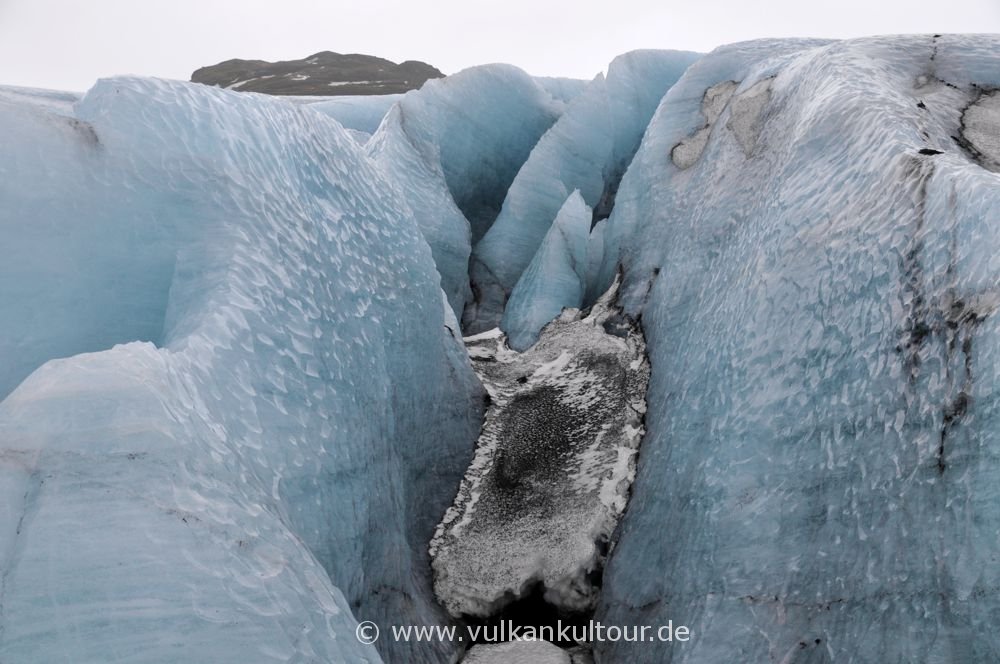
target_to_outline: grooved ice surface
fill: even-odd
[[[691,627],[692,641],[659,648],[621,642],[597,644],[598,662],[987,662],[1000,660],[1000,409],[997,402],[1000,353],[1000,182],[963,143],[980,142],[974,131],[995,121],[979,95],[1000,85],[1000,37],[927,36],[838,42],[753,42],[723,48],[695,63],[665,97],[623,184],[605,234],[605,280],[623,263],[625,312],[641,316],[653,369],[648,396],[647,429],[631,500],[606,572],[597,618],[606,624],[663,625],[668,619]],[[704,126],[704,93],[727,80],[738,84],[698,154],[682,171],[670,152]],[[765,104],[759,86],[770,80]]]
[[[466,315],[467,329],[473,333],[498,326],[507,299],[522,273],[528,266],[565,200],[575,189],[580,191],[586,204],[595,209],[597,218],[606,217],[610,210],[619,181],[638,147],[647,124],[663,94],[699,56],[693,53],[674,51],[635,51],[618,57],[609,65],[607,79],[600,75],[581,93],[573,98],[562,117],[539,142],[511,185],[496,221],[475,248],[471,265],[471,276],[476,292],[476,304]]]
[[[580,308],[587,285],[588,243],[592,211],[583,200],[578,191],[574,191],[567,199],[528,268],[523,274],[512,294],[501,325],[513,349],[521,351],[532,345],[538,338],[539,331],[565,308]]]
[[[499,329],[466,339],[471,357],[492,399],[474,457],[455,500],[430,543],[435,593],[452,615],[490,616],[542,583],[546,601],[563,610],[584,611],[593,607],[597,592],[589,575],[603,564],[602,550],[624,508],[634,469],[636,451],[643,432],[644,393],[649,373],[641,334],[634,329],[624,338],[606,333],[603,325],[614,313],[610,306],[617,289],[611,289],[585,318],[569,309],[544,329],[539,342],[522,354],[511,350]]]
[[[481,394],[464,350],[451,332],[432,256],[406,203],[334,120],[284,101],[173,82],[126,78],[101,81],[72,109],[64,98],[0,92],[0,123],[8,132],[0,147],[0,383],[5,397],[0,407],[0,662],[379,662],[378,653],[354,639],[355,617],[404,624],[433,624],[441,617],[431,594],[425,547],[467,464],[479,423]],[[409,645],[382,640],[389,661],[438,662],[453,656],[451,644]]]
[[[507,190],[539,138],[557,119],[565,106],[523,71],[508,65],[489,65],[468,69],[443,79],[429,81],[419,90],[408,93],[390,111],[368,145],[368,151],[409,202],[424,235],[430,245],[442,280],[442,285],[458,318],[471,297],[467,267],[472,247],[495,220]]]

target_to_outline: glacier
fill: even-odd
[[[446,78],[428,81],[420,90],[409,92],[392,107],[367,145],[368,153],[407,199],[432,250],[447,298],[459,320],[472,296],[467,272],[472,247],[494,222],[510,184],[538,140],[561,115],[566,105],[562,98],[566,85],[554,86],[561,96],[553,96],[540,82],[510,65],[486,65],[467,69]]]
[[[43,96],[0,94],[0,120],[13,137],[0,148],[0,233],[0,324],[4,358],[0,412],[0,570],[0,661],[379,662],[380,654],[353,638],[355,620],[436,625],[446,620],[432,597],[426,545],[468,462],[481,417],[482,394],[460,342],[445,326],[455,320],[444,300],[431,253],[405,200],[334,119],[286,102],[176,82],[125,78],[101,81],[76,104]],[[390,661],[437,662],[452,655],[455,644],[384,644]]]
[[[691,626],[692,642],[659,649],[640,643],[597,643],[597,662],[809,661],[814,662],[988,662],[1000,657],[997,633],[1000,532],[1000,411],[997,406],[1000,285],[999,179],[990,169],[998,127],[992,92],[1000,82],[1000,39],[994,36],[927,36],[833,41],[762,41],[723,47],[693,64],[663,99],[621,187],[604,235],[603,284],[623,270],[621,305],[642,321],[652,366],[646,426],[633,494],[607,568],[597,617],[607,624],[665,624],[669,618]]]
[[[607,76],[599,75],[580,93],[572,98],[559,120],[538,142],[507,191],[499,215],[475,246],[469,271],[476,300],[465,314],[464,323],[471,334],[499,325],[506,302],[522,273],[528,266],[567,197],[575,190],[579,190],[586,204],[594,210],[594,222],[609,215],[618,184],[637,149],[646,127],[664,93],[697,58],[697,54],[680,51],[635,51],[616,58],[608,67]]]
[[[779,38],[728,45],[702,56],[670,50],[625,53],[592,81],[535,77],[505,64],[471,68],[394,98],[291,100],[134,76],[102,80],[86,94],[0,88],[0,322],[0,662],[454,662],[461,661],[731,662],[989,662],[999,660],[1000,552],[1000,322],[1000,36],[919,35],[832,41]],[[374,648],[355,639],[357,624],[457,626],[509,616],[526,599],[525,616],[585,614],[607,625],[687,625],[689,642],[548,644],[379,641]],[[499,431],[525,423],[515,404],[544,382],[586,402],[571,423],[601,450],[545,457],[551,420],[538,414],[506,443],[521,453],[508,477],[524,510],[512,510],[489,473]],[[612,440],[592,435],[602,411],[641,389],[594,388],[591,343],[625,347],[627,374],[649,388]]]

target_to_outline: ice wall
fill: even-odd
[[[595,210],[595,220],[608,216],[620,180],[637,149],[642,135],[662,96],[699,55],[693,53],[673,51],[636,51],[618,57],[609,65],[607,79],[600,75],[572,100],[561,118],[541,139],[511,185],[496,221],[475,246],[470,271],[477,302],[466,313],[464,321],[470,334],[497,326],[506,302],[523,271],[527,268],[563,203],[574,190],[579,190],[586,204]]]
[[[655,648],[646,643],[598,644],[598,661],[627,662],[986,662],[1000,658],[997,630],[1000,534],[1000,412],[997,405],[1000,291],[1000,179],[983,166],[990,144],[963,122],[989,127],[988,105],[964,111],[1000,83],[1000,40],[995,37],[927,36],[834,42],[754,42],[722,48],[693,65],[665,97],[621,188],[605,236],[606,274],[623,264],[625,310],[641,317],[653,366],[644,440],[632,499],[606,574],[598,618],[607,624],[688,624],[693,641]]]
[[[367,147],[372,156],[409,202],[434,255],[447,297],[459,319],[471,295],[468,275],[471,246],[481,238],[497,216],[508,187],[541,135],[554,123],[565,106],[523,71],[508,65],[489,65],[468,69],[446,78],[428,81],[419,91],[411,91],[392,109]]]
[[[586,204],[578,191],[574,191],[566,200],[527,269],[520,278],[511,295],[501,325],[512,348],[523,351],[534,343],[543,327],[558,316],[564,308],[581,308],[587,284],[588,242],[592,211]]]
[[[102,81],[67,115],[0,95],[0,119],[12,138],[0,145],[0,254],[0,336],[16,365],[3,364],[5,391],[45,362],[0,404],[0,660],[106,662],[134,659],[149,662],[379,661],[378,653],[354,639],[355,619],[420,625],[441,619],[429,588],[426,543],[465,469],[479,425],[481,394],[445,307],[432,257],[406,202],[334,120],[284,101],[187,84],[128,78]],[[451,644],[411,645],[382,641],[388,661],[436,662],[451,657]]]

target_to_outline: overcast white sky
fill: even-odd
[[[843,37],[910,32],[1000,32],[1000,0],[841,0],[833,3],[804,0],[580,0],[571,3],[542,0],[353,0],[45,0],[0,0],[0,83],[85,91],[97,77],[128,73],[187,79],[195,68],[235,57],[275,60],[300,58],[321,50],[368,53],[395,60],[416,59],[427,61],[448,74],[475,64],[507,61],[535,74],[591,78],[617,54],[637,48],[672,48],[706,51],[718,45],[751,38],[777,36]]]

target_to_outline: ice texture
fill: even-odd
[[[382,95],[342,96],[308,104],[308,108],[325,114],[337,120],[344,128],[367,135],[374,134],[390,108],[404,96],[401,94]]]
[[[587,284],[588,242],[592,213],[578,191],[574,191],[566,200],[531,263],[514,288],[507,306],[501,326],[512,348],[522,352],[538,339],[539,331],[565,308],[579,308],[582,304]]]
[[[608,216],[620,180],[637,149],[646,127],[662,96],[699,55],[690,52],[645,50],[632,52],[618,57],[609,65],[607,78],[599,74],[583,92],[573,98],[562,117],[541,139],[511,185],[495,223],[475,246],[471,266],[471,275],[477,303],[466,312],[465,321],[469,333],[476,333],[499,325],[506,301],[522,273],[528,266],[567,197],[575,190],[579,190],[585,202],[594,210],[595,220]]]
[[[0,661],[9,662],[344,662],[381,661],[378,652],[354,639],[355,620],[432,625],[443,619],[431,592],[426,546],[470,459],[483,397],[444,301],[431,253],[405,200],[332,118],[282,100],[175,82],[124,78],[101,81],[75,106],[47,110],[34,98],[0,93],[0,122],[8,134],[0,149],[0,371],[0,607]],[[387,661],[440,662],[455,656],[452,644],[407,644],[381,640]]]
[[[408,201],[433,252],[442,280],[442,285],[457,316],[461,317],[465,305],[471,298],[467,265],[472,247],[495,220],[509,186],[539,138],[556,120],[565,107],[522,70],[508,65],[488,65],[464,70],[447,78],[428,81],[420,90],[407,93],[390,111],[367,147],[372,156]]]
[[[0,100],[7,103],[24,104],[30,106],[39,107],[50,112],[71,117],[73,104],[83,96],[78,93],[45,89],[10,86],[0,86]]]
[[[597,643],[597,662],[1000,662],[1000,408],[996,398],[1000,372],[1000,36],[927,36],[844,41],[766,40],[724,47],[707,56],[631,53],[591,83],[533,78],[509,66],[486,66],[430,83],[385,107],[386,99],[322,105],[132,77],[102,81],[86,95],[0,87],[0,545],[0,662],[448,662],[459,657],[459,644],[380,641],[381,654],[353,637],[358,619],[398,625],[446,623],[431,582],[451,613],[485,615],[535,589],[562,611],[591,610],[604,625],[689,625],[693,640],[674,644]],[[623,311],[645,331],[647,366],[637,335],[605,319],[607,302],[580,313],[620,275]],[[514,346],[535,345],[517,354],[498,330],[461,342],[462,312],[473,329],[503,320]],[[475,648],[470,656],[540,660],[516,645]],[[481,432],[484,393],[470,365],[470,354],[493,401]],[[648,413],[634,397],[650,366]],[[605,564],[604,542],[612,548],[599,593],[591,574]]]
[[[926,35],[836,42],[762,41],[724,47],[695,63],[665,96],[621,188],[605,234],[604,280],[624,269],[624,311],[641,319],[652,367],[646,428],[633,494],[605,575],[597,619],[606,624],[688,624],[693,640],[653,649],[646,643],[597,643],[598,662],[987,662],[1000,660],[1000,564],[1000,408],[996,399],[1000,375],[1000,178],[981,163],[991,143],[977,129],[996,125],[991,93],[1000,83],[1000,37]],[[678,163],[676,150],[709,125],[703,146]],[[721,85],[734,88],[722,109],[713,108],[706,96]]]
[[[644,395],[649,374],[641,332],[626,324],[626,336],[609,335],[603,326],[617,315],[612,305],[618,283],[585,315],[570,309],[545,328],[539,341],[523,354],[510,349],[498,330],[465,339],[475,367],[490,395],[490,404],[474,458],[455,498],[430,545],[436,595],[452,615],[489,616],[541,585],[546,601],[562,610],[577,612],[592,610],[598,595],[593,579],[603,562],[604,548],[624,507],[634,471],[636,450],[643,433]]]
[[[553,97],[558,100],[564,102],[569,102],[583,92],[586,88],[589,82],[583,79],[577,79],[561,77],[535,77],[535,81]]]

